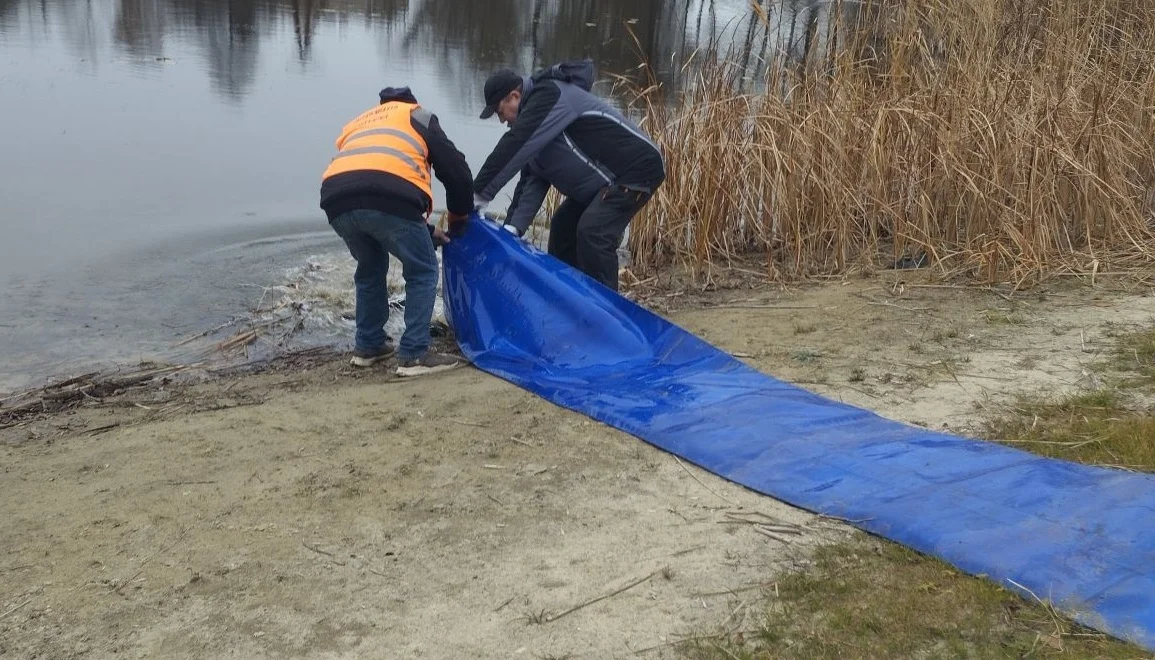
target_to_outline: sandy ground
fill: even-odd
[[[384,369],[353,373],[340,358],[320,357],[299,365],[138,391],[0,431],[0,512],[5,522],[0,548],[0,656],[18,658],[411,658],[678,658],[675,642],[688,636],[756,628],[761,598],[783,570],[805,567],[809,547],[846,536],[846,528],[725,482],[629,436],[552,405],[472,368],[409,382],[398,381]],[[1146,288],[1125,292],[1071,285],[1023,294],[924,287],[889,277],[789,288],[755,284],[739,290],[684,295],[638,291],[645,304],[770,374],[904,421],[972,433],[989,411],[1023,392],[1059,392],[1092,386],[1111,331],[1155,318],[1155,299]],[[798,532],[768,537],[745,520],[775,521]]]

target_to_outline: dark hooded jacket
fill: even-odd
[[[655,188],[664,178],[664,164],[659,150],[647,135],[608,103],[589,92],[595,79],[592,60],[554,65],[523,80],[519,114],[513,126],[501,139],[482,167],[474,181],[474,194],[489,202],[517,173],[522,174],[509,207],[507,222],[523,232],[531,223],[551,185],[568,198],[584,204],[592,201],[597,192],[611,183]]]

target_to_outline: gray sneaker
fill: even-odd
[[[393,344],[386,344],[383,348],[373,350],[355,349],[349,363],[356,367],[369,367],[381,361],[392,357],[396,352]]]
[[[459,367],[465,364],[464,360],[455,356],[430,352],[420,358],[400,361],[396,371],[397,375],[403,377],[413,377],[426,375]]]

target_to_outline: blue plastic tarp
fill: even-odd
[[[889,420],[864,410],[827,399],[764,374],[531,247],[487,221],[474,218],[463,235],[444,248],[444,289],[452,328],[464,353],[476,366],[558,404],[622,430],[746,487],[811,511],[854,521],[856,526],[941,559],[970,574],[983,575],[1028,597],[1046,599],[1078,622],[1155,650],[1155,476],[1047,459],[1001,445],[939,433]]]

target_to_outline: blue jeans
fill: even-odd
[[[372,210],[354,210],[334,218],[330,225],[345,242],[357,265],[354,277],[356,292],[356,349],[375,352],[386,345],[385,325],[389,314],[386,280],[390,253],[401,262],[406,294],[405,307],[405,329],[398,348],[399,360],[418,359],[427,353],[430,345],[430,324],[434,307],[439,272],[434,246],[426,224]]]

